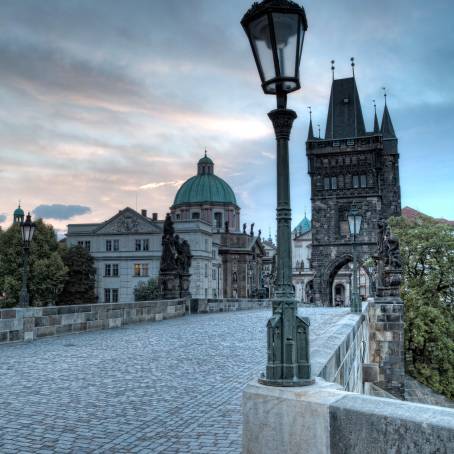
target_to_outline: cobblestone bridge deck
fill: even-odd
[[[94,453],[239,453],[241,444],[241,392],[246,383],[260,374],[265,364],[265,324],[271,312],[263,310],[191,316],[157,323],[147,323],[114,330],[51,338],[32,343],[0,346],[0,453],[51,453],[55,452]],[[320,309],[303,309],[303,314],[311,317],[311,351],[323,351],[334,326],[350,315],[348,309]]]

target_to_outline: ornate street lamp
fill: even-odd
[[[277,142],[277,262],[275,296],[273,300],[273,315],[267,324],[268,352],[266,375],[259,380],[263,384],[277,386],[299,386],[312,384],[309,351],[309,318],[297,317],[297,304],[292,283],[291,220],[288,143],[293,122],[297,116],[295,112],[286,108],[288,94],[300,88],[299,72],[304,36],[307,29],[307,22],[304,9],[292,1],[286,0],[265,0],[260,3],[254,3],[242,19],[241,23],[248,37],[265,94],[277,95],[277,108],[268,114],[274,128]]]
[[[20,224],[22,240],[23,259],[22,278],[22,287],[20,293],[19,307],[29,307],[29,295],[27,287],[29,268],[29,256],[31,241],[32,241],[36,226],[31,220],[31,216],[29,212],[25,221]]]
[[[351,301],[351,311],[357,313],[362,312],[362,307],[359,295],[358,274],[357,260],[356,241],[356,236],[359,235],[362,223],[362,215],[356,209],[352,208],[348,215],[348,220],[350,235],[352,237],[353,259],[353,289]]]

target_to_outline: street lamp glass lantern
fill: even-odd
[[[350,233],[351,236],[355,236],[359,234],[360,232],[361,227],[362,223],[362,217],[360,213],[355,209],[353,209],[349,212],[348,216],[348,220]]]
[[[32,222],[30,213],[29,212],[25,220],[26,221],[21,223],[21,232],[23,244],[27,246],[29,245],[33,238],[34,233],[36,228],[35,223]]]
[[[267,94],[283,95],[300,89],[299,69],[305,33],[307,29],[307,21],[304,8],[289,0],[265,0],[260,3],[255,3],[244,16],[241,23],[248,37],[256,63],[261,80],[263,91]]]

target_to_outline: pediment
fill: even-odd
[[[113,217],[101,225],[95,232],[97,234],[123,234],[146,233],[162,233],[161,228],[154,222],[146,218],[130,208],[123,209]]]

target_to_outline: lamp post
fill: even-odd
[[[277,262],[275,296],[272,303],[273,315],[267,325],[268,348],[266,376],[258,380],[263,384],[277,386],[299,386],[312,384],[309,354],[309,318],[297,317],[297,307],[292,280],[291,222],[288,143],[293,122],[297,116],[293,110],[287,109],[287,94],[300,89],[299,71],[304,37],[307,27],[307,21],[304,9],[292,1],[286,0],[265,0],[260,3],[254,3],[244,16],[241,23],[248,37],[265,94],[277,95],[277,109],[271,111],[268,115],[273,125],[277,142]]]
[[[353,240],[352,242],[353,256],[353,288],[351,302],[351,312],[357,313],[361,312],[362,308],[361,302],[359,296],[358,273],[357,259],[356,242],[356,236],[359,235],[362,223],[362,216],[357,210],[353,208],[348,214],[348,221],[350,234]]]
[[[29,268],[29,255],[31,242],[36,228],[35,223],[32,222],[30,213],[27,214],[25,222],[21,222],[20,226],[21,230],[22,244],[22,256],[23,260],[22,277],[22,287],[20,292],[19,307],[29,307],[29,295],[27,287]]]

